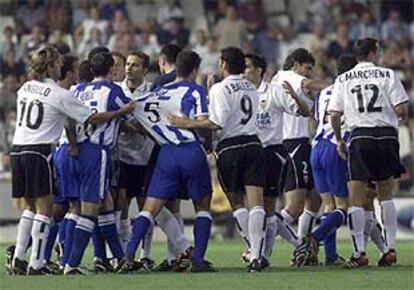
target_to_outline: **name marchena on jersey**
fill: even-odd
[[[339,76],[339,81],[342,82],[351,80],[356,79],[365,79],[382,78],[386,78],[390,79],[391,77],[390,71],[378,68],[372,68],[374,69],[359,70],[355,70],[349,71]]]
[[[251,82],[247,81],[241,81],[239,82],[233,82],[226,85],[225,86],[226,93],[230,94],[242,90],[246,90],[255,91],[256,89],[256,88]]]
[[[26,92],[32,94],[42,95],[42,96],[46,97],[51,93],[51,89],[48,87],[47,87],[40,85],[26,83],[23,87],[24,92]]]

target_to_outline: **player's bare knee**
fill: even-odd
[[[393,178],[390,178],[390,179],[383,181],[381,181],[377,182],[377,193],[379,201],[391,200],[393,197],[393,191],[395,186],[395,182]]]
[[[210,211],[211,199],[211,194],[210,194],[208,195],[207,195],[202,199],[200,201],[194,202],[194,207],[197,212],[200,211]]]
[[[152,198],[148,197],[146,200],[144,205],[142,211],[146,211],[150,213],[154,217],[158,215],[158,214],[165,205],[166,205],[167,201],[167,200],[156,198]]]
[[[95,217],[98,215],[99,206],[97,203],[89,202],[82,202],[81,205],[81,211],[82,215],[85,215]]]

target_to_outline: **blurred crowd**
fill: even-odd
[[[149,54],[152,64],[149,79],[157,73],[156,60],[160,48],[167,43],[176,43],[182,47],[192,48],[199,53],[203,60],[200,71],[200,82],[204,82],[208,74],[218,70],[218,58],[220,49],[229,46],[242,47],[244,51],[258,53],[265,57],[268,63],[268,79],[277,71],[290,51],[299,47],[308,48],[314,55],[317,63],[314,72],[316,78],[331,79],[335,77],[335,60],[342,52],[352,52],[353,43],[360,37],[375,37],[382,41],[382,65],[396,70],[410,95],[414,97],[414,41],[413,0],[386,1],[350,0],[305,0],[307,7],[304,16],[296,18],[295,7],[289,6],[290,1],[242,0],[172,0],[168,1],[146,0],[127,1],[117,0],[24,0],[2,0],[0,4],[0,26],[3,30],[0,38],[0,150],[3,154],[3,171],[8,169],[8,158],[16,117],[16,92],[20,84],[26,80],[26,64],[32,52],[46,43],[55,44],[82,58],[94,47],[104,45],[111,50],[126,54],[130,51],[139,50]],[[412,175],[414,144],[414,122],[412,105],[410,124],[401,128],[402,140],[402,158],[406,158]],[[188,17],[188,5],[200,8],[202,13]],[[276,12],[268,10],[269,6],[282,4],[286,7]],[[290,0],[297,4],[302,2]]]

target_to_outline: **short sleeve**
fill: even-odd
[[[82,103],[75,97],[73,93],[68,91],[66,94],[62,94],[61,100],[59,108],[64,114],[77,121],[77,123],[83,124],[84,123],[91,117],[93,113],[90,109],[90,108],[86,106]]]
[[[270,87],[271,92],[273,100],[278,108],[279,108],[284,112],[294,115],[298,114],[299,110],[299,107],[296,102],[290,95],[286,94],[281,86],[275,84],[271,84]]]
[[[197,118],[197,116],[208,115],[209,109],[208,111],[207,94],[204,88],[200,86],[199,86],[191,93],[193,94],[195,101],[195,114],[194,114]]]
[[[222,90],[220,84],[216,84],[210,89],[209,96],[210,101],[209,106],[209,120],[218,126],[223,128],[226,123],[228,117],[230,112],[230,107],[227,99],[225,94]]]
[[[392,76],[392,80],[390,84],[388,95],[391,103],[394,107],[405,102],[409,101],[409,98],[401,82],[395,73],[393,71]]]
[[[344,112],[344,93],[338,77],[335,82],[333,87],[331,100],[329,103],[327,110],[328,112],[333,111],[340,112]]]

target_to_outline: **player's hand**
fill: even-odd
[[[79,156],[80,152],[80,151],[79,147],[75,145],[76,146],[69,146],[69,152],[71,157],[75,158]]]
[[[349,154],[348,149],[346,143],[342,140],[338,141],[337,142],[337,150],[338,154],[342,159],[347,160],[348,152]]]
[[[132,101],[122,107],[120,108],[122,109],[120,109],[123,114],[128,114],[133,112],[135,108],[136,104],[134,101]]]
[[[289,82],[285,81],[284,81],[282,85],[282,86],[284,89],[286,94],[290,95],[293,99],[294,98],[297,96],[293,88]]]
[[[167,118],[171,124],[172,125],[175,127],[179,128],[183,128],[184,129],[188,128],[188,127],[190,123],[190,119],[186,117],[181,117],[176,115],[170,114],[169,115],[168,113]]]
[[[215,84],[216,76],[215,72],[210,72],[207,76],[206,84],[207,88],[207,90],[211,90],[209,89]]]

